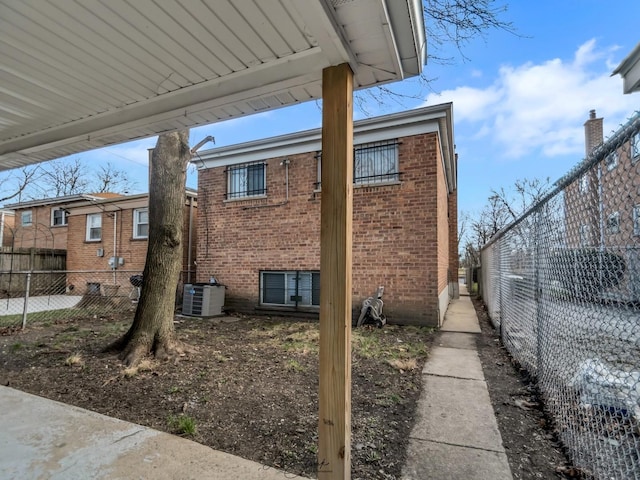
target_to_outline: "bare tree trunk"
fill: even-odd
[[[149,228],[148,247],[143,275],[143,284],[139,301],[132,326],[124,336],[107,348],[120,351],[120,357],[126,365],[135,365],[146,355],[152,353],[158,358],[165,358],[184,351],[186,347],[177,340],[174,327],[174,314],[176,293],[182,262],[182,232],[185,196],[186,169],[190,158],[189,139],[189,129],[160,135],[151,157],[151,167],[149,201]]]

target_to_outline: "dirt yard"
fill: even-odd
[[[198,348],[197,352],[168,363],[145,361],[135,370],[124,369],[115,356],[100,351],[129,327],[130,318],[89,318],[32,325],[24,331],[0,329],[0,384],[183,436],[217,449],[307,477],[316,477],[317,428],[318,336],[317,322],[265,317],[227,317],[205,320],[179,318],[175,324],[181,339]],[[352,478],[356,480],[399,479],[409,435],[415,419],[415,407],[421,388],[421,370],[437,333],[427,328],[386,326],[382,329],[354,329],[353,343],[352,432]],[[497,342],[485,318],[478,346],[515,479],[558,479],[555,469],[564,466],[564,458],[554,441],[539,407],[518,408],[518,398],[535,401],[535,393]]]

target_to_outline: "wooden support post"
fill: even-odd
[[[350,480],[351,458],[351,347],[352,285],[351,280],[352,256],[353,130],[353,73],[347,63],[323,70],[323,98],[321,204],[320,319],[319,418],[318,480]]]

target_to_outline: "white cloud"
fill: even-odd
[[[496,81],[484,88],[460,87],[427,97],[426,104],[431,104],[452,101],[454,106],[454,119],[457,126],[472,127],[474,139],[482,136],[491,141],[504,158],[523,158],[534,152],[550,157],[568,154],[582,155],[584,151],[584,133],[583,126],[591,109],[596,109],[599,117],[604,117],[605,136],[617,128],[637,107],[637,98],[622,93],[622,83],[619,77],[611,77],[611,55],[617,48],[597,48],[596,41],[592,39],[579,46],[573,58],[568,61],[557,58],[538,63],[529,62],[518,66],[504,65],[498,70]]]

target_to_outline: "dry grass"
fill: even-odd
[[[136,376],[139,372],[149,371],[153,370],[154,366],[152,361],[148,359],[144,359],[136,366],[126,368],[123,370],[123,374],[126,378],[130,378]]]
[[[84,365],[84,359],[83,359],[81,354],[79,353],[75,353],[65,359],[65,365],[70,366],[80,366]]]
[[[401,371],[410,371],[414,370],[418,367],[416,358],[409,358],[407,359],[392,359],[387,361],[388,364],[397,369]]]

